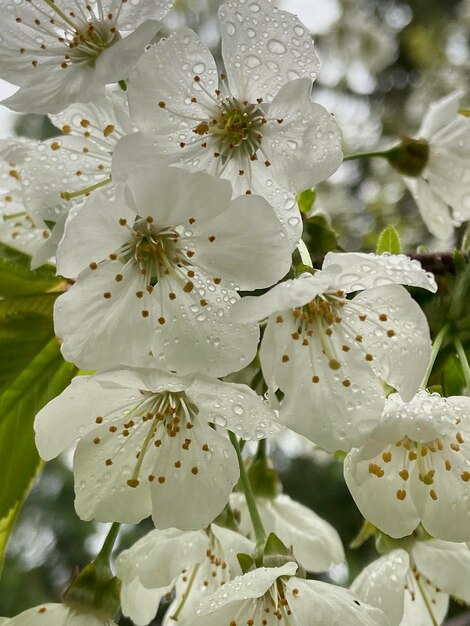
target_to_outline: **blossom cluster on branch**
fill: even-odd
[[[457,330],[469,284],[467,267],[452,300],[454,326],[444,324],[434,343],[419,298],[439,289],[433,274],[394,247],[374,253],[328,251],[320,269],[314,269],[303,235],[300,195],[331,176],[343,162],[342,133],[332,114],[311,99],[320,65],[310,33],[297,17],[267,0],[227,0],[219,9],[223,65],[221,69],[198,35],[186,27],[156,39],[172,0],[1,0],[0,76],[20,86],[3,104],[16,111],[47,114],[61,133],[49,140],[8,139],[0,142],[1,213],[0,242],[31,257],[32,272],[53,263],[60,281],[54,284],[54,331],[64,359],[82,370],[37,411],[34,423],[36,447],[46,462],[74,446],[75,509],[80,519],[114,523],[102,551],[66,588],[62,604],[45,604],[0,622],[10,626],[71,626],[112,624],[120,610],[139,626],[152,622],[163,599],[169,604],[163,623],[190,626],[435,626],[445,619],[449,595],[470,603],[470,447],[470,398],[427,388],[433,365],[445,337],[452,337],[469,393],[470,369]],[[333,526],[283,493],[265,445],[289,429],[344,460],[344,481],[384,554],[360,574],[349,590],[314,578],[344,561],[343,545]],[[458,110],[463,94],[455,93],[431,107],[417,136],[379,154],[403,176],[431,233],[448,234],[470,217],[470,120]],[[112,567],[109,561],[119,524],[136,524],[150,515],[156,528],[118,556]],[[255,442],[256,456],[249,460],[242,454],[245,442]]]

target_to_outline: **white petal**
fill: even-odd
[[[246,385],[207,380],[197,377],[187,391],[188,395],[199,408],[199,415],[209,422],[232,431],[245,440],[259,439],[272,436],[280,432],[282,428],[275,413],[264,400]]]
[[[96,80],[104,84],[112,83],[128,77],[137,62],[145,51],[146,47],[161,28],[161,23],[153,20],[148,20],[138,26],[134,24],[135,30],[130,34],[102,52],[99,56],[96,63]]]
[[[239,576],[218,589],[215,593],[201,601],[197,610],[198,614],[209,614],[219,610],[226,605],[231,603],[249,599],[250,598],[259,598],[264,595],[269,588],[274,584],[276,580],[282,576],[293,576],[297,570],[297,563],[290,562],[280,567],[272,568],[261,567],[249,572],[243,576]]]
[[[115,626],[114,622],[110,623],[108,620],[99,618],[90,613],[76,613],[64,605],[60,604],[43,604],[25,611],[8,621],[10,626],[110,626]]]
[[[414,502],[417,494],[410,492],[409,484],[398,474],[407,466],[406,459],[409,451],[402,447],[397,448],[393,447],[388,461],[384,461],[381,454],[374,456],[364,453],[357,449],[352,450],[347,456],[344,463],[344,477],[347,485],[356,504],[364,517],[381,530],[392,537],[397,538],[410,535],[418,525],[421,519],[419,507],[420,502]],[[419,482],[417,476],[412,483]]]
[[[322,106],[311,101],[311,81],[308,79],[292,80],[282,87],[269,109],[269,117],[283,120],[281,124],[276,121],[268,125],[263,140],[266,144],[266,153],[272,164],[276,180],[292,191],[299,192],[311,187],[331,176],[342,162],[341,132],[333,118]]]
[[[281,225],[269,204],[262,197],[249,195],[234,199],[226,211],[219,211],[213,218],[199,224],[199,220],[196,221],[192,240],[195,246],[193,262],[206,270],[209,275],[214,273],[229,281],[233,281],[242,290],[252,290],[270,286],[279,280],[289,271],[291,263],[291,249]]]
[[[409,556],[403,549],[392,551],[371,563],[360,573],[351,585],[351,590],[361,600],[382,610],[387,617],[391,626],[400,626],[404,611],[405,589],[409,567]]]
[[[150,515],[152,509],[150,493],[150,483],[145,479],[136,487],[131,487],[128,483],[138,462],[135,455],[137,450],[142,450],[149,427],[139,419],[133,428],[125,431],[123,424],[127,422],[126,415],[120,410],[120,415],[110,420],[106,420],[82,437],[78,444],[74,457],[75,508],[79,517],[86,521],[93,519],[102,522],[115,522],[135,524]],[[145,454],[139,476],[148,476],[151,472],[152,454]],[[110,424],[118,430],[114,432],[110,431]],[[126,437],[124,432],[129,432]]]
[[[435,158],[431,160],[427,169],[426,174],[431,192],[443,200],[443,202],[452,207],[452,222],[457,224],[470,218],[470,177],[468,171],[468,159],[463,159],[458,156],[454,156],[449,151],[445,150],[441,153],[435,155]]]
[[[187,28],[183,28],[150,48],[140,59],[129,80],[129,102],[132,120],[137,124],[140,130],[153,132],[157,134],[167,134],[176,129],[188,130],[198,125],[197,119],[207,119],[207,109],[204,105],[211,107],[213,102],[200,88],[194,80],[195,75],[199,76],[206,90],[213,94],[218,87],[218,74],[215,62],[210,52],[193,31]],[[171,115],[163,108],[159,106],[159,102],[166,102],[171,109]],[[200,103],[190,103],[194,96]],[[186,116],[197,118],[192,123]]]
[[[319,68],[319,63],[310,33],[294,15],[284,11],[280,11],[268,0],[246,0],[242,2],[231,0],[219,7],[219,15],[222,38],[222,54],[227,73],[231,91],[236,98],[253,102],[259,97],[270,103],[284,84],[291,80],[305,77],[315,81]],[[263,32],[263,38],[255,35]]]
[[[286,312],[296,307],[302,306],[310,301],[323,292],[327,290],[330,285],[330,281],[325,274],[319,272],[314,275],[308,274],[303,274],[300,278],[287,280],[274,287],[268,292],[260,296],[249,296],[245,297],[239,302],[234,304],[232,311],[233,318],[238,321],[247,323],[254,321],[262,320],[274,313]]]
[[[184,530],[193,530],[206,527],[222,510],[228,501],[230,492],[239,479],[239,469],[236,454],[229,440],[215,431],[201,419],[191,431],[191,445],[182,450],[180,437],[167,438],[153,469],[155,476],[163,476],[165,480],[162,484],[156,479],[152,484],[153,521],[157,528],[165,528],[177,526]],[[174,467],[179,460],[181,467]]]
[[[211,524],[211,531],[217,539],[223,550],[223,555],[225,560],[228,565],[230,571],[230,575],[232,578],[242,574],[241,568],[238,560],[237,555],[241,553],[247,554],[251,554],[255,547],[254,542],[239,533],[217,525],[218,524]]]
[[[137,214],[144,218],[150,216],[154,218],[154,222],[157,227],[176,226],[182,225],[187,231],[191,232],[192,219],[196,220],[195,224],[196,228],[223,211],[229,206],[231,195],[231,188],[228,182],[201,172],[191,173],[180,168],[161,165],[156,167],[152,166],[135,169],[128,176],[127,185],[132,195],[132,206]],[[191,233],[186,236],[191,238]]]
[[[355,445],[360,445],[366,436],[379,422],[385,400],[380,383],[369,365],[353,342],[345,341],[342,336],[333,334],[331,339],[325,335],[320,340],[320,331],[315,329],[312,336],[298,334],[298,322],[292,315],[286,313],[280,319],[274,316],[269,319],[263,338],[260,351],[260,359],[266,382],[271,389],[280,388],[285,394],[280,407],[280,421],[296,432],[305,436],[328,451],[349,450]],[[332,369],[330,360],[336,360],[339,366]],[[325,345],[329,348],[330,356],[323,352]],[[341,348],[342,344],[346,344],[347,352]]]
[[[347,303],[343,310],[343,321],[351,325],[357,334],[363,337],[361,344],[365,354],[372,355],[373,359],[370,363],[376,372],[385,381],[396,388],[405,400],[410,400],[417,391],[424,375],[431,355],[431,342],[427,320],[422,310],[405,289],[399,285],[389,285],[372,289],[368,289],[358,295],[352,300],[355,310],[351,310]],[[358,317],[362,308],[362,314],[368,318],[362,322]]]
[[[420,572],[426,577],[431,580],[434,585],[440,588],[450,595],[464,601],[468,604],[470,600],[470,590],[468,582],[470,578],[470,551],[466,544],[443,541],[436,539],[416,542],[412,551],[413,557]]]
[[[61,58],[57,65],[42,67],[35,77],[34,82],[30,81],[27,85],[23,86],[12,96],[0,103],[15,111],[42,114],[55,113],[61,111],[73,102],[80,101],[85,102],[104,95],[104,86],[98,86],[94,79],[94,72],[91,67],[82,65],[76,66],[71,65],[65,70],[60,67]]]
[[[209,542],[207,535],[204,531],[184,531],[174,528],[169,528],[164,530],[154,530],[150,532],[137,542],[129,549],[122,552],[116,560],[116,575],[126,584],[137,578],[147,589],[163,589],[172,585],[183,569],[200,562],[205,558]]]
[[[173,0],[145,0],[133,3],[124,3],[120,9],[118,22],[120,30],[129,31],[133,30],[144,21],[149,19],[160,20],[165,17],[174,4]]]
[[[449,205],[439,195],[432,191],[427,181],[420,177],[416,179],[411,179],[404,177],[403,179],[405,183],[416,202],[422,218],[429,231],[438,239],[448,239],[453,235],[454,227],[459,224],[451,218]]]
[[[332,265],[339,266],[342,270],[336,277],[338,288],[351,292],[391,284],[399,284],[420,287],[435,293],[437,289],[434,277],[431,273],[423,270],[419,261],[411,259],[402,254],[396,255],[387,254],[379,255],[360,253],[338,253],[330,252],[326,255],[323,265],[323,271]]]
[[[455,91],[443,98],[431,104],[423,119],[422,124],[418,133],[418,137],[432,140],[434,134],[452,121],[458,113],[459,103],[463,96],[463,92]]]
[[[414,578],[411,575],[408,580],[409,589],[405,595],[404,616],[400,626],[433,626],[437,623],[439,626],[444,620],[447,612],[449,601],[449,596],[428,583],[424,577],[420,577],[420,585],[418,586]],[[426,601],[422,596],[426,595]],[[430,614],[430,608],[432,612],[432,618]]]
[[[137,626],[145,626],[151,622],[156,616],[161,600],[165,593],[170,592],[172,588],[149,589],[143,586],[136,577],[128,582],[122,584],[120,596],[121,608],[123,615],[130,617]]]
[[[128,404],[132,399],[133,391],[119,388],[105,389],[95,380],[91,377],[85,376],[78,376],[72,380],[71,384],[58,396],[48,403],[36,416],[34,426],[36,434],[36,444],[39,452],[44,460],[50,460],[58,455],[85,433],[96,426],[95,418],[111,413]]]
[[[344,552],[340,537],[334,528],[310,509],[293,500],[286,495],[278,495],[273,499],[257,498],[257,506],[265,528],[267,532],[274,532],[286,546],[292,546],[296,559],[306,570],[317,573],[326,571],[334,565],[344,562]],[[246,506],[246,501],[243,494],[234,493],[231,498],[232,507],[237,509],[242,513],[241,522],[243,532],[248,533],[253,537],[253,531]]]
[[[381,611],[366,604],[361,603],[350,591],[324,582],[292,578],[285,583],[288,591],[287,598],[296,625],[301,626],[346,626],[389,626],[387,618]]]
[[[152,317],[142,317],[142,311],[152,309],[149,295],[142,284],[142,278],[138,272],[126,271],[122,274],[123,278],[119,283],[115,278],[122,270],[122,264],[117,261],[100,264],[96,270],[84,269],[71,289],[58,298],[55,304],[54,321],[56,334],[63,339],[62,352],[65,359],[75,363],[83,369],[102,369],[125,362],[130,365],[141,365],[149,350],[149,340],[151,340]],[[144,297],[140,299],[135,294],[144,291]]]
[[[132,225],[136,215],[127,207],[121,203],[119,214],[116,210],[114,201],[108,200],[102,191],[94,194],[84,204],[75,215],[71,215],[66,223],[64,235],[58,247],[57,254],[57,261],[58,271],[61,275],[74,278],[92,262],[96,263],[108,257],[131,239],[130,230],[120,225],[119,219],[125,219]]]

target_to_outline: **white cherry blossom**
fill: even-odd
[[[34,221],[32,214],[26,209],[23,186],[24,164],[26,159],[37,149],[38,142],[17,138],[0,140],[0,242],[33,257],[33,268],[40,263],[35,263],[35,258],[43,256],[41,251],[46,247],[50,238],[50,232],[45,223],[40,220]]]
[[[359,253],[328,253],[321,270],[281,283],[260,297],[248,296],[234,306],[233,315],[237,321],[268,320],[260,350],[261,367],[272,398],[278,388],[285,394],[279,408],[281,421],[291,429],[307,437],[328,451],[345,450],[360,444],[380,419],[385,400],[383,382],[390,384],[406,399],[410,399],[418,388],[428,363],[431,345],[426,317],[402,285],[412,285],[435,291],[436,285],[433,276],[422,269],[420,264],[402,255],[370,255]],[[360,292],[350,300],[346,294]]]
[[[159,530],[152,531],[127,550],[121,553],[116,562],[117,575],[122,580],[121,600],[123,613],[132,619],[137,626],[145,626],[155,617],[161,598],[170,594],[171,590],[175,588],[175,597],[167,613],[169,623],[182,619],[193,610],[194,602],[200,599],[202,595],[210,593],[241,572],[236,556],[239,552],[248,553],[252,551],[254,544],[238,533],[212,524],[207,531],[198,531],[186,532],[175,529]]]
[[[129,99],[132,118],[141,132],[121,142],[115,157],[128,170],[133,163],[163,158],[169,162],[207,171],[231,180],[235,195],[250,193],[263,195],[273,205],[294,246],[301,235],[301,220],[295,201],[295,194],[329,177],[342,162],[341,137],[337,124],[323,107],[311,101],[310,92],[319,67],[310,33],[294,15],[279,10],[268,0],[231,0],[220,7],[219,11],[225,72],[219,79],[215,59],[193,31],[183,28],[152,47],[140,60],[129,82]]]
[[[104,86],[125,79],[160,27],[160,22],[154,21],[164,17],[172,5],[172,0],[140,0],[134,3],[121,0],[21,0],[17,2],[10,0],[2,0],[0,5],[2,13],[2,31],[0,35],[0,77],[20,86],[19,91],[2,103],[16,111],[45,114],[58,112],[75,102],[87,102],[104,94]]]
[[[211,428],[210,424],[229,429],[244,439],[260,439],[280,430],[275,414],[262,399],[246,386],[202,378],[181,378],[151,369],[110,370],[90,377],[76,377],[66,390],[40,411],[35,420],[36,442],[40,455],[46,460],[51,460],[79,439],[74,458],[75,506],[78,514],[83,520],[112,521],[135,523],[152,514],[156,528],[177,527],[186,531],[206,527],[224,507],[239,476],[236,454],[224,431]]]
[[[86,369],[108,367],[123,363],[139,366],[150,351],[159,362],[159,367],[183,374],[196,371],[221,376],[240,369],[251,361],[256,352],[259,328],[233,322],[230,316],[231,305],[239,298],[236,288],[251,290],[271,285],[288,271],[290,264],[289,244],[272,209],[264,199],[257,196],[241,197],[231,201],[231,184],[201,172],[194,173],[168,166],[135,169],[129,177],[124,194],[114,200],[105,199],[103,190],[96,192],[67,224],[66,231],[57,253],[58,273],[68,277],[79,276],[71,289],[57,300],[55,310],[55,331],[63,340],[62,352],[65,358]]]
[[[70,608],[63,604],[46,603],[33,608],[29,609],[14,617],[5,621],[0,618],[0,624],[7,626],[117,626],[114,622],[108,619],[100,617],[91,613],[79,612]]]
[[[470,588],[468,584],[470,573],[470,552],[465,544],[430,539],[425,541],[412,540],[406,550],[402,549],[393,550],[372,563],[362,571],[351,586],[351,590],[363,601],[382,610],[388,618],[390,626],[435,626],[445,620],[450,595],[468,603],[470,599]]]
[[[344,551],[340,537],[334,528],[310,509],[293,500],[287,495],[281,494],[272,499],[259,497],[256,500],[259,513],[265,529],[267,533],[274,532],[286,546],[292,547],[294,556],[299,563],[308,571],[318,573],[327,571],[333,566],[344,562],[345,558]],[[232,493],[230,500],[231,507],[240,513],[240,530],[250,537],[255,536],[248,512],[244,495],[240,493]]]
[[[388,622],[381,611],[362,603],[350,591],[321,582],[293,577],[297,569],[297,563],[288,563],[280,567],[270,568],[262,567],[234,579],[218,589],[215,593],[201,601],[196,611],[200,617],[185,622],[183,626],[221,626],[221,624],[249,624],[255,626],[339,626],[388,626]]]
[[[381,420],[365,445],[351,451],[345,460],[344,469],[345,480],[357,505],[365,517],[384,532],[395,538],[411,534],[420,522],[431,535],[451,541],[469,541],[470,535],[470,398],[454,396],[447,398],[421,390],[406,404],[398,394],[393,394],[387,399]]]
[[[417,134],[417,138],[427,140],[429,144],[429,159],[423,171],[417,178],[404,177],[404,181],[416,201],[422,218],[430,232],[439,239],[447,239],[452,236],[454,228],[470,218],[470,120],[459,112],[459,103],[463,95],[459,92],[455,92],[432,104],[423,118],[422,124]]]

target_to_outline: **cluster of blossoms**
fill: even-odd
[[[140,626],[151,623],[163,598],[170,602],[164,623],[191,626],[392,626],[442,623],[450,594],[470,602],[470,590],[463,580],[470,558],[470,398],[446,397],[425,390],[432,353],[427,318],[405,287],[436,292],[436,279],[417,262],[401,254],[327,253],[321,269],[314,270],[302,241],[302,219],[295,196],[332,175],[343,161],[340,130],[333,117],[310,97],[319,66],[310,33],[294,15],[277,9],[269,0],[228,0],[219,9],[224,68],[221,74],[212,55],[193,31],[183,28],[153,43],[171,0],[33,0],[14,2],[0,0],[5,20],[0,33],[0,77],[19,83],[19,91],[3,103],[15,110],[48,114],[62,134],[47,141],[5,140],[0,146],[0,177],[3,182],[1,240],[30,254],[34,268],[52,259],[68,286],[55,302],[54,325],[64,358],[92,374],[79,376],[35,417],[36,445],[46,461],[74,445],[75,508],[81,520],[136,524],[150,515],[156,528],[116,559],[122,612]],[[361,513],[384,534],[402,541],[358,577],[350,590],[307,578],[344,562],[343,546],[333,527],[274,488],[253,493],[240,451],[240,441],[263,442],[289,428],[328,452],[344,452],[344,478]],[[428,113],[417,140],[408,140],[399,155],[418,153],[415,170],[397,164],[414,196],[438,231],[470,218],[469,198],[452,194],[452,178],[463,177],[468,189],[469,121],[456,113],[458,95],[452,95]],[[87,580],[79,576],[65,595],[64,604],[46,604],[4,621],[11,626],[109,625],[118,610],[113,602],[83,600]],[[266,381],[267,396],[261,397],[247,385],[222,379],[254,364]],[[249,469],[270,476],[265,460]],[[298,248],[304,263],[292,269],[292,255]],[[243,491],[233,491],[240,478]]]

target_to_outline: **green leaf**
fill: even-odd
[[[333,250],[341,250],[338,241],[338,236],[328,222],[325,216],[318,214],[308,219],[305,224],[304,231],[304,236],[307,247],[310,253],[313,257],[318,256],[322,256]]]
[[[311,210],[314,204],[316,196],[316,192],[315,188],[309,188],[298,194],[296,199],[300,210],[304,215],[308,214]]]
[[[389,225],[380,233],[376,249],[376,254],[382,254],[386,252],[393,254],[401,254],[401,243],[399,235],[395,228],[391,225]]]
[[[45,265],[35,270],[30,270],[30,257],[3,244],[0,244],[0,297],[22,296],[47,292],[58,288],[60,284],[64,282],[64,278],[56,276],[54,267],[50,265]]]
[[[44,318],[48,326],[44,324],[36,336],[35,348],[43,342],[48,334],[49,339],[37,354],[28,343],[29,336],[25,329],[34,331],[36,325],[41,326],[36,318],[34,326],[30,323],[25,327],[26,320],[22,319],[21,326],[17,328],[17,337],[22,338],[27,347],[23,347],[20,359],[13,362],[14,373],[0,395],[0,454],[2,473],[2,480],[0,484],[0,526],[4,526],[8,535],[18,509],[27,494],[32,481],[37,473],[40,461],[35,445],[33,424],[35,416],[44,405],[60,393],[69,383],[76,370],[75,366],[63,360],[57,340],[53,336],[50,319]],[[0,550],[0,561],[3,554]]]

